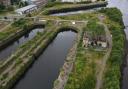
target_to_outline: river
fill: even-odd
[[[35,35],[39,32],[43,32],[44,29],[42,28],[34,28],[36,29],[31,29],[33,30],[23,36],[19,38],[19,39],[12,43],[8,46],[5,48],[1,50],[0,51],[0,61],[3,60],[7,59],[10,55],[14,53],[18,47],[22,45],[26,42],[30,40],[34,37],[35,37]]]
[[[63,65],[70,48],[72,47],[75,41],[76,37],[77,34],[75,32],[69,31],[66,31],[58,33],[57,37],[53,40],[53,41],[39,57],[34,63],[31,68],[27,71],[21,80],[15,85],[13,89],[51,89],[53,88],[53,84],[55,80],[59,75],[60,69]]]

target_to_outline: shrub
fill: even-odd
[[[122,25],[123,24],[122,17],[122,13],[120,12],[121,11],[116,8],[101,8],[103,9],[99,10],[99,12],[106,14],[112,21],[117,22]]]

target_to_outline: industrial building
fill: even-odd
[[[37,5],[29,5],[24,7],[23,7],[16,10],[15,11],[16,13],[22,15],[31,13],[35,11],[37,11],[38,8]]]

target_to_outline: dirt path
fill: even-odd
[[[107,26],[103,23],[99,22],[99,24],[103,25],[105,29],[106,36],[108,44],[109,44],[109,48],[108,48],[107,52],[103,58],[100,66],[100,70],[97,76],[96,88],[94,89],[101,89],[102,88],[103,80],[104,71],[106,66],[106,63],[110,55],[112,48],[112,38],[109,30]]]

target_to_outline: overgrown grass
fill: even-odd
[[[88,1],[76,2],[75,3],[71,2],[62,2],[56,1],[54,2],[50,2],[47,4],[46,4],[45,8],[46,6],[46,8],[59,6],[64,5],[68,5],[75,4],[73,5],[78,4],[87,4],[92,3],[92,1]]]
[[[103,89],[120,89],[120,84],[121,74],[121,70],[120,70],[123,59],[124,52],[124,48],[125,38],[122,26],[120,26],[120,25],[116,23],[116,24],[111,22],[109,25],[109,28],[112,34],[113,40],[112,38],[113,42],[113,45],[111,54],[109,60],[108,59],[106,70],[107,70],[105,74],[104,80]]]
[[[1,81],[0,85],[0,89],[9,89],[9,87],[13,85],[19,76],[22,75],[29,65],[34,61],[33,57],[37,54],[38,54],[37,50],[41,50],[46,48],[45,47],[49,44],[48,43],[52,38],[53,40],[54,33],[58,33],[56,31],[52,32],[51,33],[51,29],[49,32],[49,27],[46,31],[46,28],[43,33],[39,32],[34,38],[23,45],[17,49],[17,51],[12,55],[11,56],[11,57],[7,59],[7,61],[0,66],[0,73],[1,71],[0,77],[0,81]],[[2,77],[6,74],[2,74],[5,69],[10,67],[11,65],[11,70],[6,73],[7,77]],[[9,73],[11,73],[9,72],[13,71],[13,77],[10,77]],[[4,82],[6,86],[1,85],[4,84]],[[14,63],[15,65],[12,64]],[[20,72],[17,72],[18,71]],[[12,82],[9,82],[10,81]]]
[[[123,25],[122,17],[122,13],[120,12],[121,11],[116,8],[101,8],[103,9],[99,10],[99,12],[106,14],[111,20],[120,24],[121,25]]]
[[[80,13],[82,14],[77,14],[65,16],[58,16],[62,19],[68,20],[66,19],[71,20],[84,20],[82,21],[87,20],[98,21],[97,14],[98,13],[92,13],[94,14],[90,13]]]
[[[106,14],[109,18],[110,19],[104,22],[108,25],[110,32],[111,30],[113,44],[111,54],[109,59],[107,63],[106,71],[104,75],[104,79],[103,79],[104,81],[102,89],[120,89],[120,85],[121,73],[121,66],[123,61],[124,51],[125,37],[123,29],[124,27],[122,19],[122,17],[121,13],[118,9],[114,8],[106,8],[108,9],[104,9],[99,12],[101,12]]]
[[[33,23],[31,19],[21,19],[17,21],[16,21],[9,27],[0,32],[0,41],[1,41],[9,37],[14,34],[16,34],[16,32],[18,32],[22,30],[26,30],[26,29],[29,25],[33,25],[31,24]],[[25,29],[25,27],[26,27],[26,28]]]
[[[74,4],[67,2],[64,3],[56,2],[46,5],[46,6],[47,7],[43,8],[42,13],[42,15],[47,15],[55,13],[67,12],[68,11],[81,10],[85,8],[83,7],[87,7],[84,9],[88,8],[86,9],[93,8],[100,6],[98,7],[103,6],[105,6],[107,3],[103,1],[104,2],[99,1],[101,2],[93,2],[93,3],[89,1],[85,2],[87,1],[84,2],[74,3]]]
[[[62,29],[59,29],[52,24],[55,22],[51,21],[50,23],[50,20],[48,24],[47,22],[47,27],[45,29],[43,33],[41,33],[39,32],[34,38],[23,45],[19,48],[17,50],[7,61],[4,62],[7,62],[2,64],[4,65],[0,66],[0,81],[1,79],[0,85],[0,89],[9,89],[15,82],[26,70],[32,63],[33,62],[35,61],[36,57],[40,56],[39,55],[48,45],[61,30]],[[6,68],[10,68],[10,70],[6,73],[2,74],[4,70],[8,69]],[[13,72],[10,77],[10,73],[12,72],[13,70]],[[6,75],[8,77],[2,77]]]
[[[77,49],[76,61],[75,61],[73,70],[69,76],[68,82],[67,83],[65,87],[65,89],[93,89],[95,88],[96,80],[96,75],[97,65],[98,67],[97,62],[99,60],[101,60],[104,55],[104,52],[98,52],[93,50],[85,49],[82,44],[83,40],[82,39],[83,34],[82,32],[80,42]],[[86,30],[85,27],[83,33]]]
[[[88,31],[92,32],[92,37],[95,36],[101,35],[105,35],[104,26],[103,26],[99,24],[95,21],[94,20],[90,20],[87,25],[87,27],[86,31]]]
[[[120,69],[122,62],[122,60],[124,52],[124,40],[125,36],[123,30],[122,15],[120,11],[118,9],[114,8],[106,8],[108,9],[103,9],[99,11],[101,12],[108,16],[110,18],[108,18],[104,21],[108,26],[112,35],[113,45],[111,54],[109,59],[107,63],[106,69],[105,69],[106,71],[103,79],[104,81],[102,89],[120,89],[120,83],[121,73]],[[66,89],[94,89],[96,81],[95,78],[95,69],[96,65],[95,62],[91,62],[88,63],[88,60],[92,60],[91,59],[87,57],[91,54],[92,50],[88,51],[88,52],[80,46],[82,44],[81,42],[79,46],[78,49],[76,59],[76,61],[74,65],[74,68],[69,77],[69,79],[65,88]],[[98,26],[93,22],[98,21],[97,16],[98,18],[98,14],[94,13],[96,14],[90,14],[92,15],[86,14],[81,14],[65,16],[60,16],[61,19],[85,20],[91,20],[88,25],[89,29],[96,31],[100,31],[98,33],[102,33],[104,34],[104,32],[98,30],[98,27],[100,30],[100,28],[102,29],[102,27]],[[93,53],[93,61],[94,61],[94,58],[96,58]],[[100,57],[104,56],[103,55],[102,53]],[[96,29],[93,28],[97,27],[96,28]],[[88,30],[87,28],[86,30]],[[82,40],[80,41],[82,42]],[[86,55],[87,53],[88,55]],[[92,75],[93,73],[93,77]]]

